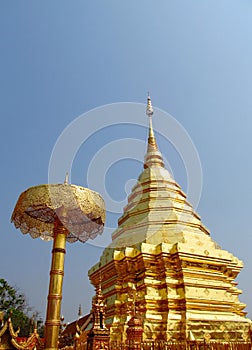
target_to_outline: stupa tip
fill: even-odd
[[[148,93],[147,102],[146,114],[150,117],[152,116],[154,112],[153,109],[151,100],[149,91]]]

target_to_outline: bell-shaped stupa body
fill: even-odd
[[[245,304],[241,303],[238,297],[241,292],[234,281],[243,265],[241,261],[230,253],[220,248],[211,238],[208,229],[203,225],[199,216],[187,201],[186,196],[165,167],[162,156],[158,149],[152,126],[152,108],[150,98],[148,97],[147,111],[150,121],[147,151],[144,161],[144,168],[130,194],[123,214],[118,221],[118,227],[112,235],[112,244],[104,250],[99,263],[90,269],[89,276],[93,285],[97,286],[100,274],[102,277],[102,290],[107,303],[106,322],[110,328],[111,340],[124,340],[126,336],[127,323],[134,313],[143,319],[144,339],[185,340],[245,341],[248,337],[251,321],[245,317]]]

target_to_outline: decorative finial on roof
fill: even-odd
[[[64,179],[64,184],[69,184],[69,177],[68,172],[66,172],[65,181]]]
[[[79,319],[82,315],[82,311],[81,304],[79,304],[78,315]]]

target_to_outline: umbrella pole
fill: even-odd
[[[64,262],[66,250],[66,239],[68,232],[57,217],[56,218],[54,224],[54,237],[52,253],[52,257],[50,275],[49,292],[48,294],[47,311],[45,326],[45,349],[58,349],[58,341],[60,325],[61,299],[62,301],[62,289],[64,273]]]

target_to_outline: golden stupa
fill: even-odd
[[[135,290],[134,305],[135,312],[142,320],[144,330],[143,339],[174,341],[196,340],[207,341],[245,341],[249,339],[251,321],[246,317],[245,304],[241,303],[238,297],[241,292],[236,286],[235,279],[243,266],[242,261],[227,251],[222,249],[212,240],[209,230],[203,225],[199,216],[192,207],[180,187],[165,168],[162,156],[158,149],[152,126],[153,107],[148,96],[147,113],[150,122],[147,152],[144,161],[144,168],[130,194],[123,214],[118,221],[118,227],[112,235],[112,244],[104,250],[99,262],[89,270],[89,277],[94,286],[99,285],[99,276],[102,275],[102,291],[107,303],[106,322],[110,330],[110,340],[125,340],[127,326],[132,308],[132,291]]]

